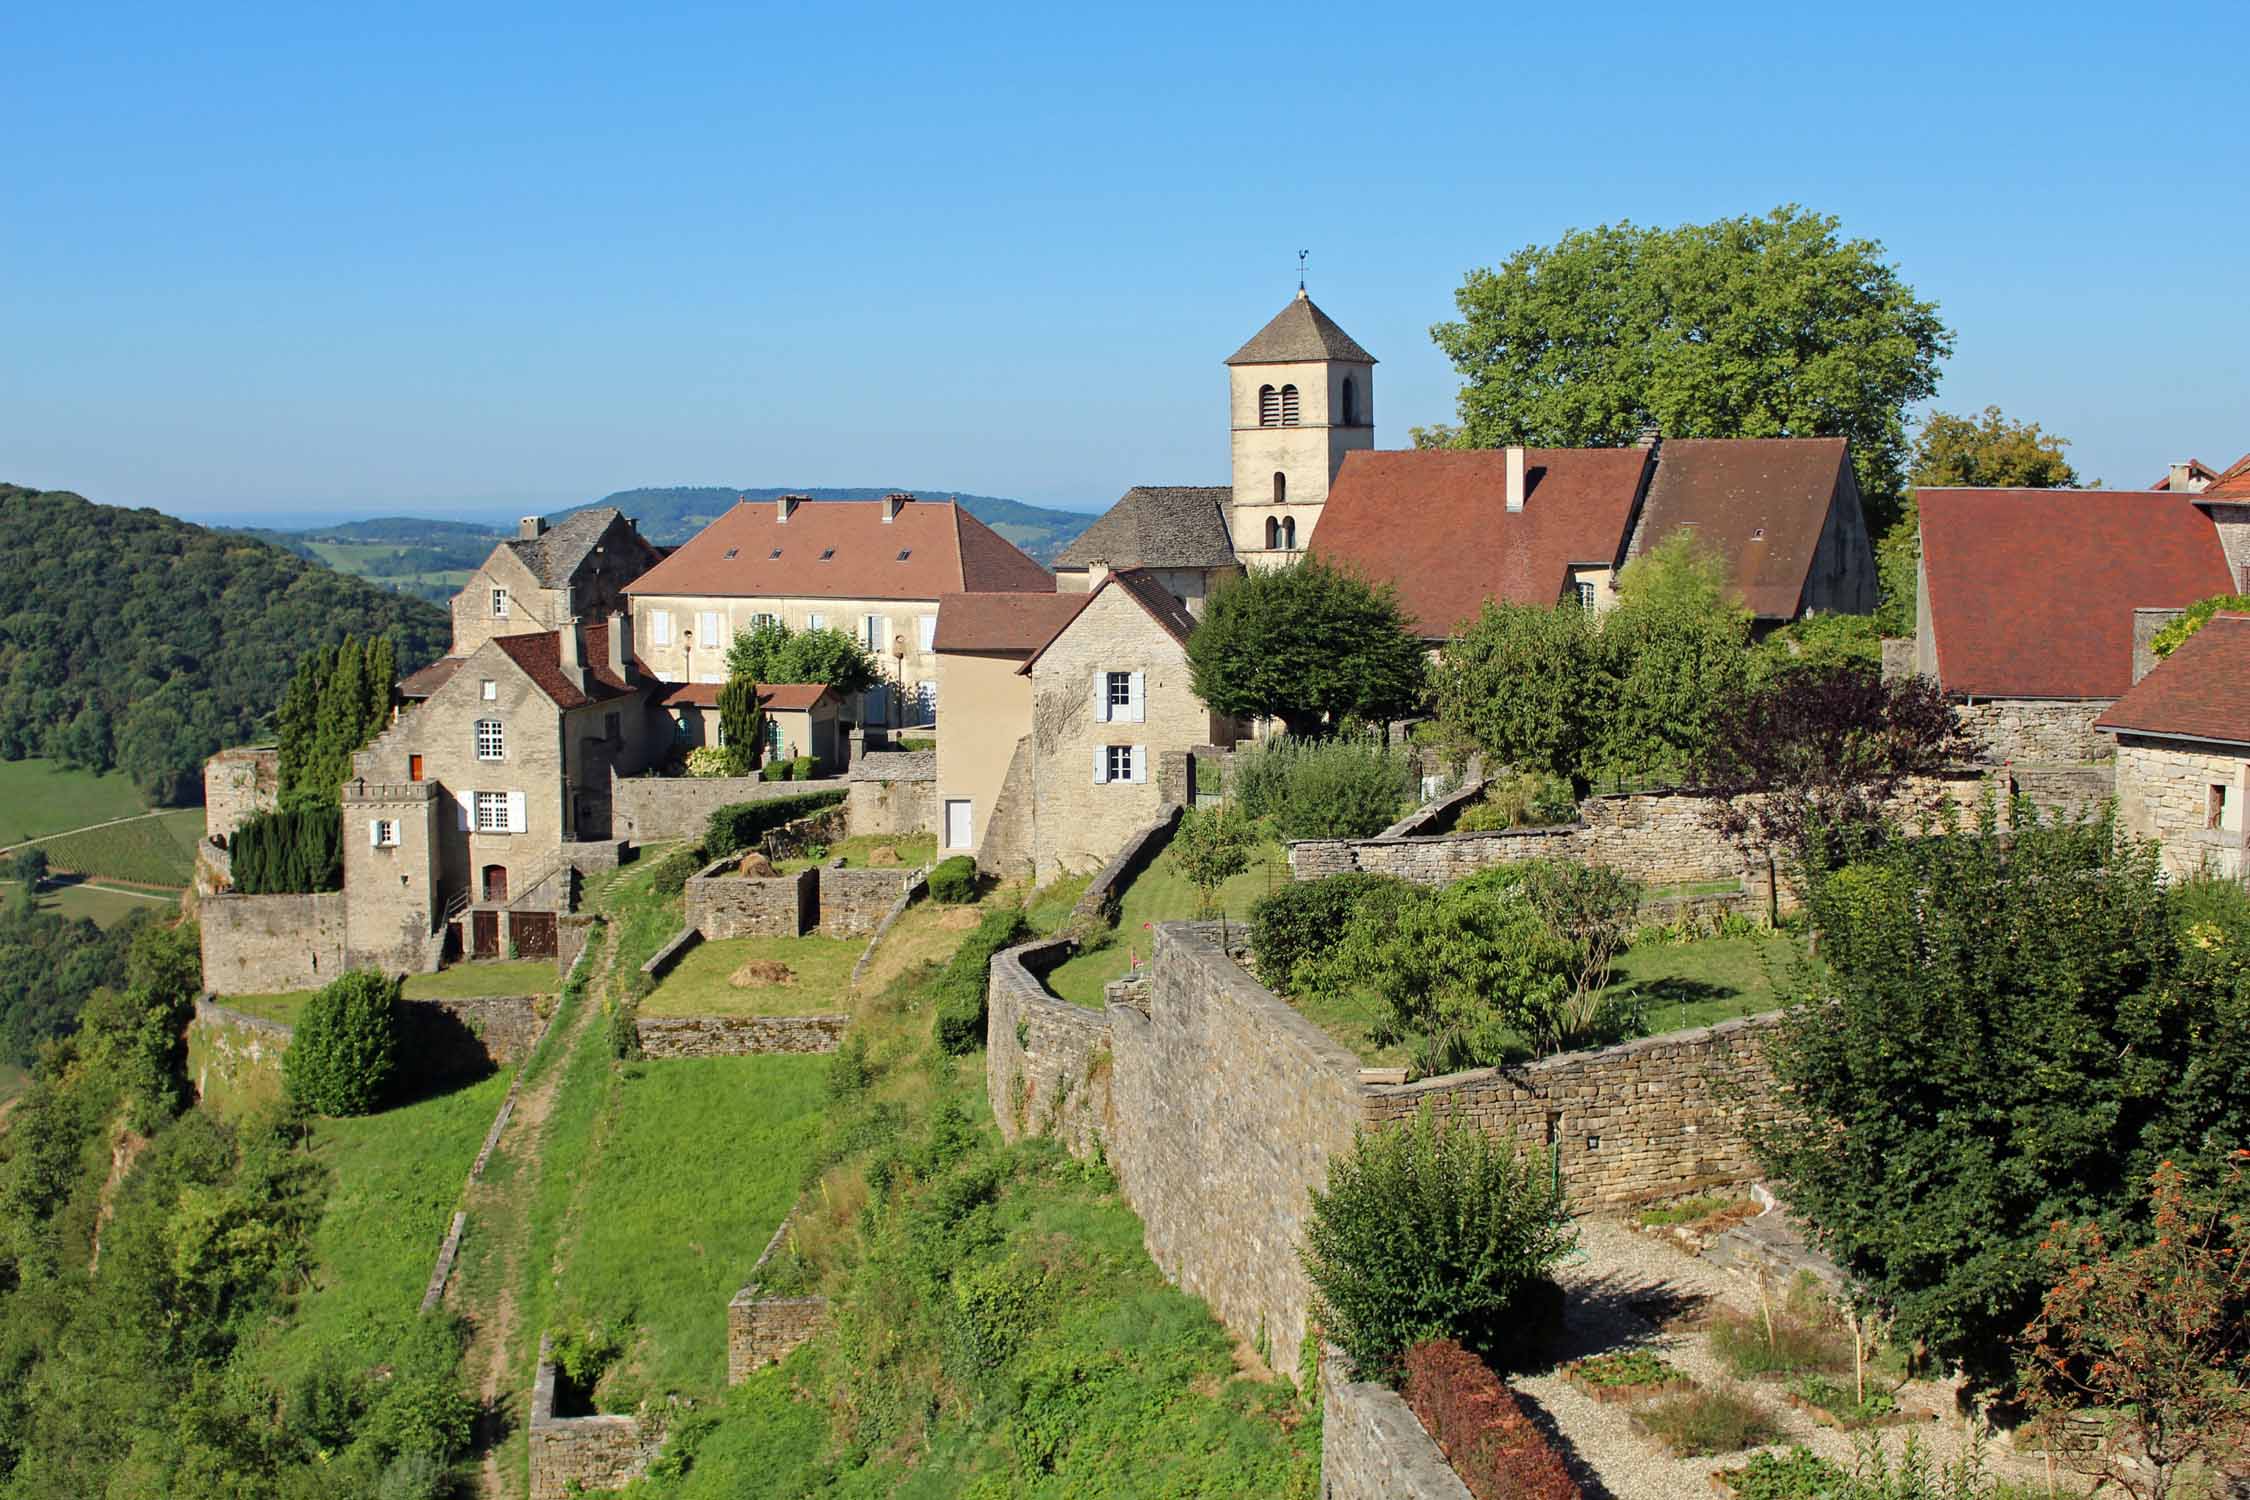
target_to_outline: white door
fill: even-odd
[[[945,813],[946,847],[950,849],[964,849],[970,847],[972,836],[971,802],[967,799],[947,799],[944,805]]]

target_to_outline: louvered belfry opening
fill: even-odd
[[[1299,425],[1299,390],[1293,383],[1282,387],[1280,394],[1280,425],[1289,426]]]
[[[1259,391],[1259,425],[1264,426],[1280,425],[1281,420],[1281,406],[1279,394],[1272,385],[1263,385]]]

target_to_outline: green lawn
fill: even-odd
[[[896,866],[903,870],[916,869],[931,863],[936,851],[936,836],[931,833],[905,836],[859,835],[827,846],[825,854],[820,859],[796,858],[782,861],[775,867],[784,873],[797,871],[817,865],[825,866],[841,855],[845,860],[845,867],[853,869],[871,868],[868,856],[877,847],[889,847],[897,854]]]
[[[1088,1007],[1101,1007],[1104,985],[1124,976],[1135,960],[1146,961],[1154,937],[1147,929],[1156,923],[1192,919],[1198,915],[1200,893],[1181,876],[1169,848],[1124,891],[1116,932],[1108,945],[1077,955],[1048,975],[1047,985],[1057,996]],[[1250,869],[1226,882],[1219,894],[1219,903],[1228,918],[1243,922],[1256,901],[1289,879],[1285,849],[1277,842],[1268,842],[1253,850]]]
[[[96,773],[63,768],[50,760],[35,758],[0,762],[0,845],[118,818],[134,816],[147,810],[146,801],[123,772]]]
[[[54,868],[135,883],[184,888],[193,877],[195,844],[206,822],[203,809],[181,809],[41,842]]]
[[[312,1151],[331,1174],[332,1188],[314,1238],[314,1289],[301,1301],[296,1319],[269,1341],[257,1356],[258,1371],[284,1389],[328,1347],[340,1347],[360,1365],[385,1358],[418,1316],[420,1299],[471,1165],[509,1085],[511,1072],[503,1070],[471,1086],[371,1116],[317,1122]]]
[[[1613,991],[1631,985],[1646,1002],[1645,1023],[1652,1034],[1708,1025],[1721,1020],[1763,1013],[1779,1007],[1777,986],[1787,981],[1790,964],[1802,951],[1799,940],[1785,931],[1666,944],[1643,944],[1628,950],[1618,961]]]
[[[808,936],[799,938],[744,938],[700,942],[643,1002],[639,1012],[645,1016],[740,1016],[824,1014],[848,1008],[850,973],[865,945],[861,940]],[[753,960],[783,962],[795,973],[795,982],[736,987],[728,979],[742,965]]]
[[[803,1185],[824,1095],[825,1059],[790,1056],[674,1060],[625,1069],[617,1077],[598,1154],[572,1214],[572,1238],[565,1248],[559,1291],[564,1327],[627,1330],[632,1341],[599,1392],[603,1409],[628,1410],[643,1396],[680,1392],[708,1398],[725,1388],[725,1309]]]
[[[560,988],[560,977],[554,963],[542,960],[462,962],[433,973],[406,975],[402,993],[407,1000],[495,998],[555,994]],[[310,989],[291,992],[217,997],[220,1004],[252,1015],[292,1024],[316,991]]]

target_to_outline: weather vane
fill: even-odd
[[[1299,253],[1299,289],[1302,293],[1305,289],[1306,262],[1309,255],[1309,250],[1300,249]]]

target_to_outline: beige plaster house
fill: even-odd
[[[839,721],[845,700],[827,684],[807,684],[758,684],[766,737],[761,759],[767,763],[811,755],[823,775],[842,769],[846,753]],[[684,683],[660,685],[651,701],[666,722],[675,754],[724,744],[716,698],[724,684]]]
[[[624,587],[659,561],[659,551],[641,537],[633,521],[612,507],[594,507],[571,514],[551,525],[539,516],[522,519],[517,537],[501,542],[452,600],[453,642],[449,655],[463,656],[486,640],[499,636],[554,631],[574,617],[600,618],[625,608]]]
[[[864,726],[928,725],[936,721],[939,697],[935,644],[940,598],[960,592],[1053,593],[1054,576],[956,503],[894,494],[877,501],[813,501],[797,496],[737,505],[633,583],[629,590],[638,647],[652,671],[668,683],[723,683],[727,649],[734,636],[770,616],[794,630],[837,627],[853,634],[886,669],[887,682],[845,709],[845,720]]]
[[[2100,715],[2096,728],[2116,739],[2116,792],[2119,820],[2129,832],[2158,841],[2165,870],[2176,875],[2212,874],[2239,879],[2250,875],[2250,820],[2244,816],[2250,801],[2250,615],[2218,614]]]
[[[939,845],[947,853],[975,852],[982,846],[1004,783],[1031,727],[1032,683],[1021,667],[1090,601],[1088,592],[1060,592],[1053,594],[950,594],[940,601],[936,647],[941,699],[948,705],[948,723],[936,746]]]

